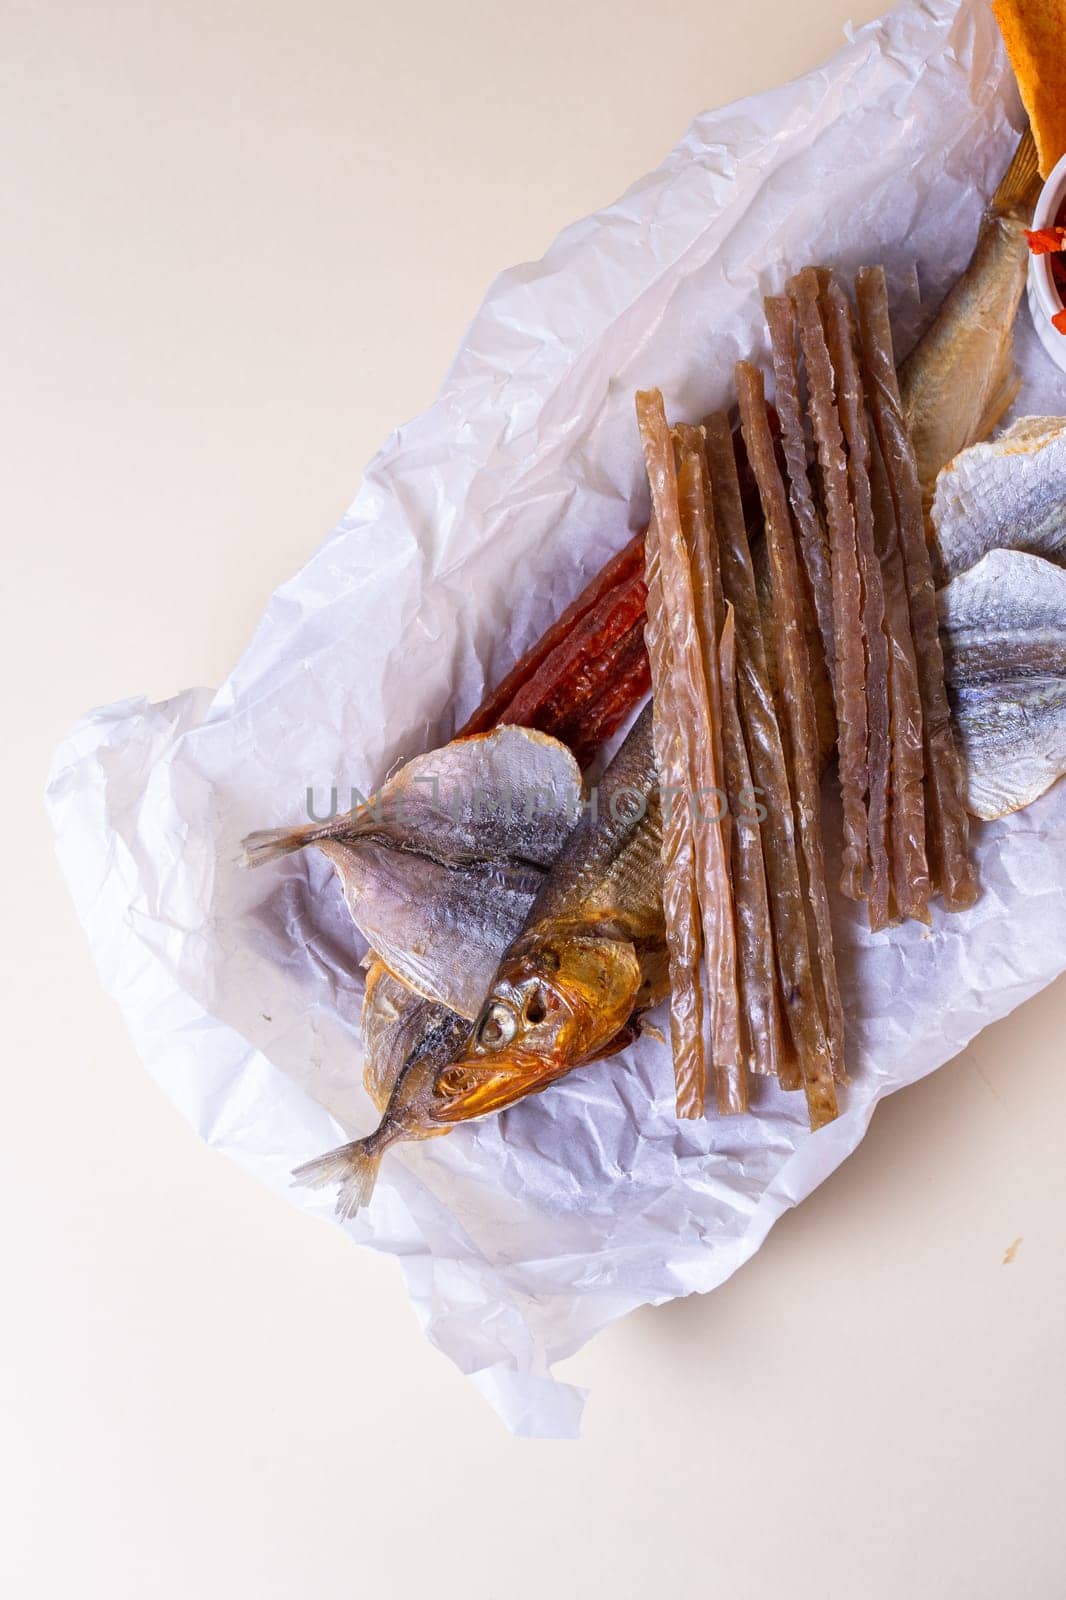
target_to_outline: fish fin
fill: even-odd
[[[337,833],[336,818],[325,824],[316,824],[295,828],[284,827],[254,831],[246,836],[241,843],[241,864],[246,867],[257,867],[279,859],[306,846],[334,837]]]
[[[993,196],[992,209],[996,212],[1004,215],[1027,208],[1035,203],[1040,181],[1037,150],[1031,127],[1027,126],[1008,168]]]
[[[335,1210],[338,1217],[348,1219],[369,1202],[376,1182],[382,1151],[368,1148],[369,1139],[359,1139],[310,1160],[295,1169],[292,1175],[295,1185],[316,1189],[339,1184]]]

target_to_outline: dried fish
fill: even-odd
[[[834,1076],[844,1077],[844,1031],[829,913],[820,812],[816,722],[800,608],[800,578],[786,491],[781,477],[766,416],[765,397],[762,374],[749,363],[739,361],[735,371],[744,441],[762,500],[772,577],[777,661],[783,684],[783,707],[797,822],[812,918],[812,965],[819,988],[822,1018],[829,1049],[822,1057],[800,1053],[811,1126],[817,1129],[838,1115]]]
[[[1016,549],[1039,555],[1066,567],[1066,419],[1058,417],[1022,417],[991,442],[974,445],[957,456],[938,476],[932,508],[932,520],[945,581],[968,569],[994,548]]]
[[[811,417],[817,449],[827,516],[832,583],[835,654],[834,688],[838,730],[839,776],[843,807],[843,845],[841,867],[841,889],[852,898],[864,897],[868,824],[865,800],[867,785],[867,724],[865,690],[865,664],[862,631],[862,594],[854,516],[849,496],[848,467],[834,400],[834,380],[820,307],[820,282],[818,272],[810,267],[789,281],[787,288],[796,312],[807,377]]]
[[[374,958],[368,970],[361,1017],[361,1031],[364,1050],[364,1085],[379,1112],[384,1112],[402,1072],[415,1059],[433,1058],[441,1067],[452,1059],[469,1034],[469,1020],[412,990],[379,960]]]
[[[987,436],[1008,408],[1019,386],[1013,363],[1012,328],[1027,273],[1028,251],[1024,233],[1040,186],[1034,140],[1028,128],[983,218],[971,262],[944,301],[933,322],[899,371],[902,416],[913,447],[923,504],[929,504],[938,472],[965,447]]]
[[[1066,571],[1036,555],[996,549],[942,590],[937,598],[944,631],[947,678],[964,752],[969,809],[977,816],[989,820],[1028,806],[1066,772]]]
[[[355,924],[393,972],[411,988],[470,1019],[476,1016],[502,950],[521,926],[543,878],[568,835],[582,798],[580,774],[571,752],[556,740],[523,728],[505,727],[457,741],[406,763],[367,803],[326,823],[251,834],[245,842],[245,859],[254,866],[311,845],[333,862]]]
[[[897,381],[884,273],[880,267],[860,270],[856,284],[866,387],[892,493],[905,572],[922,704],[930,865],[938,879],[947,909],[965,909],[977,900],[977,882],[968,847],[968,825],[964,807],[962,769],[954,738],[946,692],[931,563],[926,540],[917,465],[904,421]]]
[[[796,840],[792,792],[770,677],[730,427],[724,413],[706,419],[706,445],[725,599],[734,609],[738,702],[756,795],[765,811],[761,831],[779,985],[779,998],[795,1054],[782,1053],[779,1077],[783,1087],[799,1088],[802,1082],[795,1059],[828,1060],[828,1049],[812,963]]]

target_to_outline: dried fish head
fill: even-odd
[[[972,446],[955,457],[938,476],[931,514],[945,581],[969,569],[992,549],[1022,550],[1066,566],[1066,417],[1022,417],[993,441]]]
[[[1066,571],[1034,554],[994,549],[968,571],[954,579],[938,596],[945,651],[946,679],[955,714],[965,764],[967,807],[973,815],[991,821],[1032,803],[1066,772]]]
[[[438,1077],[436,1116],[451,1123],[498,1111],[529,1094],[539,1091],[580,1063],[600,1057],[627,1028],[644,977],[636,950],[631,941],[562,929],[555,935],[540,928],[533,937],[516,945],[502,964],[462,1057],[444,1069]]]

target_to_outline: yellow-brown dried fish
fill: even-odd
[[[825,325],[835,381],[836,407],[847,450],[847,464],[862,590],[862,623],[866,660],[867,779],[868,784],[869,920],[872,931],[884,930],[892,920],[889,838],[890,720],[888,642],[886,634],[883,579],[875,544],[873,505],[870,481],[870,451],[865,399],[856,348],[856,334],[852,308],[838,280],[830,275],[824,294]]]
[[[966,270],[948,294],[932,324],[900,369],[899,382],[903,418],[913,445],[923,504],[930,502],[938,472],[963,449],[988,435],[1007,409],[1019,389],[1013,361],[1012,327],[1027,274],[1028,250],[1024,233],[1040,186],[1035,145],[1028,129],[982,220],[974,253]]]
[[[381,1123],[373,1133],[306,1163],[293,1176],[309,1187],[339,1186],[338,1214],[349,1217],[369,1199],[383,1152],[397,1141],[433,1138],[461,1122],[492,1113],[544,1088],[576,1066],[614,1052],[633,1040],[640,1012],[664,998],[659,806],[650,703],[642,712],[602,779],[598,806],[586,808],[542,886],[523,930],[505,953],[473,1030],[450,1062],[442,1065],[433,1050],[418,1052],[399,1074]]]
[[[954,738],[946,691],[931,561],[926,538],[917,465],[903,416],[896,373],[884,272],[878,267],[861,270],[856,281],[861,341],[871,409],[892,493],[905,572],[922,706],[930,867],[938,881],[948,910],[965,909],[977,900],[977,881],[969,853],[969,832],[963,797],[962,768]]]
[[[867,724],[865,690],[865,661],[862,632],[862,588],[843,439],[834,401],[834,382],[820,306],[820,277],[814,268],[806,268],[786,285],[795,309],[806,370],[810,413],[817,449],[828,529],[832,582],[835,661],[833,681],[837,719],[839,778],[843,811],[843,840],[840,889],[854,899],[863,898],[868,851],[868,823],[865,799],[867,787]]]
[[[739,362],[735,370],[743,437],[762,504],[771,566],[777,662],[783,683],[783,708],[798,829],[811,914],[812,969],[820,989],[820,1002],[828,1049],[822,1057],[800,1053],[811,1127],[819,1128],[838,1115],[834,1075],[844,1077],[844,1029],[829,914],[821,825],[816,722],[802,622],[799,572],[786,490],[780,474],[768,423],[762,374],[748,362]]]
[[[829,1054],[813,971],[796,840],[792,792],[766,655],[762,623],[735,461],[732,433],[727,416],[719,412],[705,420],[706,446],[725,600],[735,609],[738,702],[756,794],[765,814],[760,823],[779,985],[779,999],[794,1053],[780,1052],[779,1077],[782,1087],[798,1089],[802,1082],[797,1059],[827,1059]]]

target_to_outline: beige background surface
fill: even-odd
[[[925,1083],[882,1108],[859,1155],[774,1232],[754,1262],[714,1296],[629,1317],[568,1364],[593,1391],[580,1444],[517,1443],[417,1329],[394,1266],[288,1208],[199,1144],[143,1073],[95,974],[53,862],[39,797],[50,748],[89,704],[222,679],[272,588],[304,559],[353,497],[361,467],[389,429],[428,403],[481,293],[497,270],[542,252],[560,226],[608,201],[662,156],[698,109],[777,82],[823,58],[852,14],[847,0],[649,6],[546,0],[536,7],[258,3],[224,0],[24,5],[3,6],[3,387],[5,608],[4,1095],[0,1212],[0,1593],[15,1597],[292,1600],[313,1594],[521,1600],[542,1595],[973,1597],[1064,1596],[1064,983],[1058,984]]]

